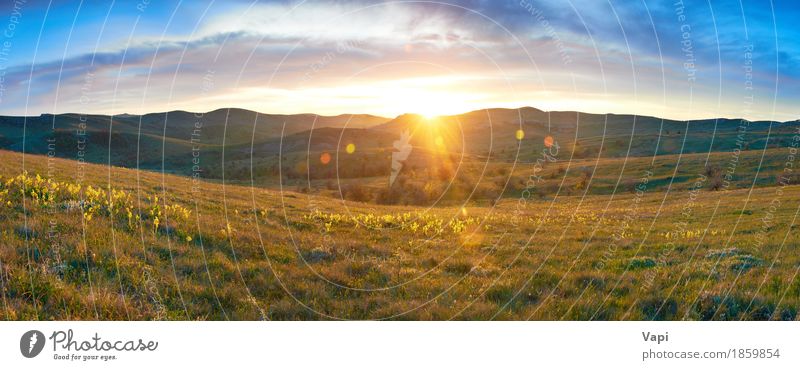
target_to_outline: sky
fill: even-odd
[[[323,1],[117,1],[14,1],[2,2],[0,13],[0,115],[20,115],[73,112],[115,114],[135,114],[176,110],[203,112],[226,107],[244,108],[266,113],[369,114],[392,117],[405,113],[432,115],[460,113],[483,108],[532,106],[544,110],[573,110],[596,113],[624,113],[682,119],[721,117],[782,121],[800,119],[800,28],[794,24],[800,17],[800,3],[795,0],[614,1],[602,0]]]

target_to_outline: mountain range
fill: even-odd
[[[186,175],[201,171],[202,178],[240,180],[277,178],[278,175],[315,178],[383,175],[390,167],[392,145],[406,129],[411,133],[416,155],[432,160],[445,154],[453,160],[489,162],[533,161],[544,146],[544,138],[550,135],[569,158],[592,158],[649,157],[662,155],[762,149],[766,147],[788,145],[799,122],[748,121],[727,118],[680,121],[644,116],[586,113],[570,111],[549,112],[530,107],[516,109],[487,109],[429,119],[413,114],[404,114],[393,119],[365,114],[347,114],[336,116],[322,116],[314,114],[277,115],[232,108],[220,109],[204,113],[176,111],[138,115],[123,114],[119,115],[43,114],[39,116],[0,116],[0,149],[72,159],[81,159],[88,162]],[[334,158],[333,166],[316,160],[326,153]],[[368,170],[373,166],[384,170]],[[351,144],[352,154],[346,150]]]

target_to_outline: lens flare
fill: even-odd
[[[331,160],[331,155],[327,152],[325,152],[321,154],[320,158],[320,162],[325,165],[329,164]]]
[[[554,141],[553,137],[548,135],[544,139],[544,143],[545,147],[549,148],[553,146],[554,142]]]

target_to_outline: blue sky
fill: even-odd
[[[446,114],[482,108],[532,106],[543,109],[643,114],[674,118],[741,117],[752,119],[794,120],[800,117],[800,28],[793,24],[800,16],[800,3],[793,1],[684,1],[682,7],[671,1],[579,1],[487,0],[441,1],[142,1],[7,1],[0,6],[0,36],[2,40],[0,114],[35,115],[46,112],[140,113],[173,110],[206,111],[222,107],[240,107],[271,113],[368,113],[391,116],[407,112]]]

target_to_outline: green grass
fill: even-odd
[[[704,156],[681,158],[679,186],[666,186],[678,157],[658,157],[655,167],[640,159],[629,161],[622,172],[622,159],[603,159],[592,181],[609,190],[583,196],[567,170],[567,194],[553,192],[520,200],[521,189],[511,190],[494,207],[481,200],[460,205],[456,197],[444,206],[381,205],[338,200],[334,191],[305,193],[205,182],[193,193],[190,178],[87,164],[83,185],[121,190],[130,195],[133,214],[141,218],[132,222],[103,208],[88,220],[75,204],[83,196],[59,194],[48,204],[10,193],[0,212],[0,317],[10,320],[61,319],[141,320],[160,319],[242,320],[391,319],[411,320],[484,319],[729,320],[795,319],[800,301],[800,283],[796,277],[800,261],[796,249],[800,241],[794,221],[800,186],[778,187],[766,180],[753,190],[739,188],[754,179],[739,181],[727,191],[709,191],[707,182],[691,193],[704,168]],[[0,151],[0,172],[3,182],[25,171],[75,185],[81,172],[78,162],[28,155]],[[612,190],[619,172],[630,183],[652,167],[654,173],[644,194]],[[149,212],[155,205],[184,207],[192,212],[184,221],[165,209],[158,228]],[[744,152],[739,173],[754,175],[752,162],[761,152]],[[562,180],[557,168],[546,168],[546,185]],[[517,172],[505,175],[526,177],[531,165],[520,165]],[[775,150],[768,153],[776,164],[787,153]],[[711,155],[716,162],[724,163],[726,153]]]

